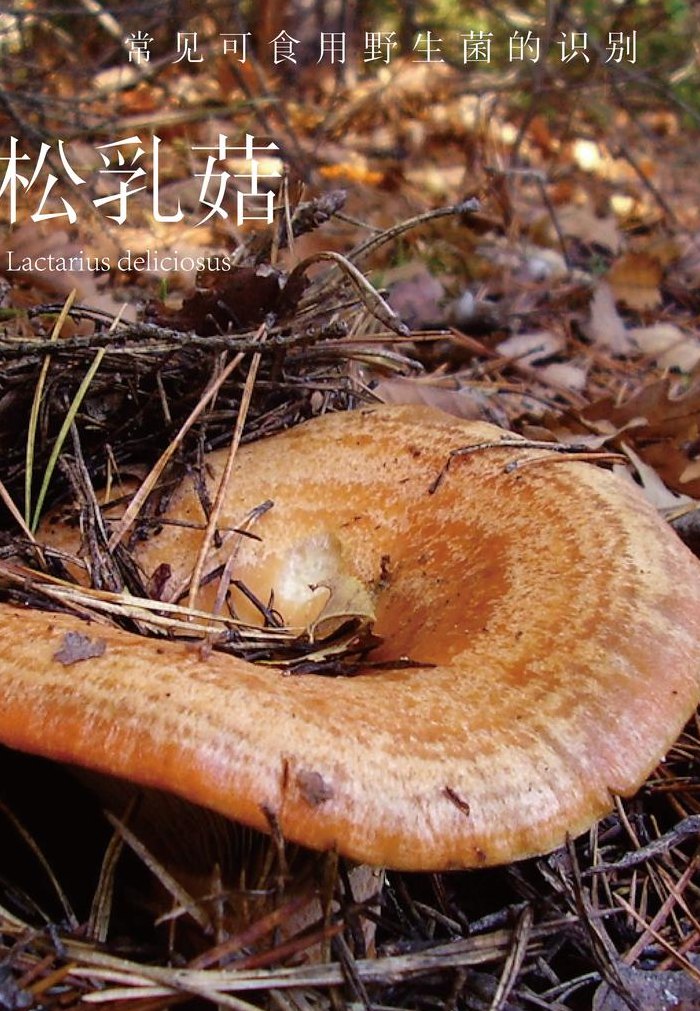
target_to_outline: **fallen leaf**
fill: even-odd
[[[682,254],[674,268],[674,278],[685,287],[697,290],[700,286],[700,234],[693,234],[687,238]]]
[[[265,264],[256,268],[248,267],[237,268],[227,276],[215,271],[201,273],[197,280],[197,288],[184,299],[181,309],[172,309],[159,302],[152,302],[146,308],[147,319],[159,325],[185,331],[193,331],[202,336],[209,336],[221,333],[244,331],[260,324],[269,313],[279,318],[293,311],[308,282],[302,274],[289,279],[281,272]]]
[[[319,173],[322,178],[333,181],[339,180],[373,186],[379,186],[384,180],[384,172],[370,169],[365,164],[358,164],[344,163],[346,164],[320,166]]]
[[[683,484],[698,481],[700,478],[700,460],[693,460],[682,472],[679,477],[680,484]]]
[[[628,333],[643,353],[655,359],[662,368],[677,368],[685,372],[690,372],[700,360],[700,340],[686,336],[680,328],[670,323],[658,323],[647,327],[630,329]]]
[[[66,666],[82,661],[102,656],[106,649],[106,642],[101,639],[94,640],[84,634],[76,632],[68,632],[64,634],[62,647],[53,655],[53,659]]]
[[[580,414],[587,421],[605,420],[616,427],[627,425],[630,421],[642,419],[640,433],[646,440],[673,437],[684,434],[698,425],[700,418],[700,377],[688,388],[670,376],[649,383],[627,400],[620,402],[609,396],[594,402]]]
[[[505,428],[509,427],[507,412],[499,404],[497,398],[499,391],[497,386],[492,390],[486,387],[461,383],[452,376],[445,379],[398,377],[389,379],[380,379],[373,388],[373,393],[385,404],[423,404],[433,407],[460,418],[471,420],[486,420]]]
[[[663,268],[657,259],[645,253],[629,252],[616,261],[606,275],[606,281],[610,286],[616,300],[624,302],[628,308],[638,311],[644,311],[657,307],[661,301],[659,286],[663,276]]]
[[[666,235],[660,235],[655,238],[646,240],[645,252],[656,260],[665,271],[672,264],[676,263],[679,259],[683,251],[680,241],[675,237],[670,237]]]
[[[624,323],[616,307],[612,290],[606,282],[602,281],[596,287],[590,305],[590,313],[585,330],[590,339],[597,345],[608,348],[612,353],[623,355],[628,354],[634,349],[634,345],[630,338]]]
[[[388,300],[389,304],[405,323],[414,330],[442,324],[445,317],[445,310],[442,304],[445,294],[444,286],[421,264],[415,268],[409,276],[404,276],[390,286]]]
[[[26,260],[46,263],[41,269],[33,267],[10,275],[19,295],[22,287],[30,286],[48,294],[51,298],[63,299],[75,288],[77,302],[112,313],[122,308],[122,321],[136,320],[136,307],[130,305],[125,308],[117,293],[110,288],[110,271],[95,272],[88,267],[102,257],[113,262],[118,248],[107,238],[98,236],[84,245],[76,239],[71,239],[67,232],[56,228],[40,230],[31,222],[18,228],[12,235],[12,248],[4,240],[3,251],[12,251],[16,264]],[[72,261],[76,269],[62,269]],[[56,266],[50,270],[51,256]],[[21,303],[21,296],[13,301]]]
[[[331,785],[323,778],[321,774],[313,770],[304,769],[300,769],[296,777],[296,782],[300,792],[305,801],[312,807],[316,807],[324,803],[333,798],[334,791]]]
[[[700,475],[692,465],[700,461],[700,375],[695,375],[690,387],[672,376],[653,381],[622,403],[609,396],[594,402],[579,412],[578,421],[569,414],[563,438],[578,442],[580,433],[587,435],[593,430],[613,441],[622,430],[626,430],[625,440],[646,464],[653,467],[665,485],[673,490],[700,499]],[[546,415],[541,423],[561,437],[560,433],[564,428],[558,415]]]
[[[534,365],[539,361],[551,357],[564,349],[565,343],[562,338],[548,331],[535,332],[515,335],[503,341],[496,346],[496,350],[505,357],[512,359],[517,359],[519,363],[530,366]]]
[[[657,509],[662,511],[692,504],[694,500],[685,495],[679,494],[670,490],[664,483],[654,468],[643,462],[641,458],[627,444],[623,443],[622,449],[632,463],[637,474],[646,499]],[[614,469],[631,479],[628,471],[624,467]]]
[[[700,1011],[700,983],[688,974],[680,971],[664,971],[642,970],[619,963],[616,968],[626,990],[640,1011]],[[630,1004],[606,983],[601,983],[593,998],[592,1011],[629,1011]]]
[[[619,251],[622,241],[620,232],[615,218],[611,216],[606,218],[598,217],[590,208],[571,206],[558,211],[557,217],[560,229],[564,235],[578,239],[587,245],[595,245],[603,247],[614,253]]]
[[[588,375],[586,366],[577,365],[572,362],[554,362],[539,369],[539,376],[542,381],[550,385],[561,387],[576,392],[583,392],[586,387]]]
[[[538,282],[561,279],[569,275],[570,271],[562,254],[557,250],[531,243],[514,245],[512,241],[504,237],[491,237],[486,241],[480,243],[475,250],[477,255],[500,270],[511,272],[521,280]]]

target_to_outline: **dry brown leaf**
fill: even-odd
[[[700,1011],[700,983],[686,972],[678,971],[661,971],[643,970],[625,965],[621,963],[616,967],[627,991],[635,1002],[635,1006],[644,1011]],[[629,1011],[629,1003],[606,983],[601,983],[593,998],[592,1011]]]
[[[664,482],[670,487],[680,492],[684,492],[694,498],[700,498],[700,479],[683,480],[690,462],[689,455],[693,445],[697,446],[698,430],[696,423],[688,432],[689,440],[682,437],[657,441],[644,446],[640,441],[639,450],[646,462],[656,470]]]
[[[620,249],[622,240],[616,219],[612,216],[604,218],[597,216],[590,208],[572,206],[559,210],[557,216],[559,225],[564,235],[578,239],[588,245],[599,245],[616,254]]]
[[[655,469],[644,462],[627,444],[623,443],[622,447],[623,451],[629,458],[636,472],[645,497],[657,510],[665,510],[674,509],[682,505],[692,504],[694,500],[685,495],[671,491],[664,483]],[[614,468],[631,480],[631,476],[625,468]]]
[[[92,639],[88,636],[77,632],[67,632],[64,636],[62,647],[54,654],[53,659],[66,666],[104,655],[106,648],[106,642],[102,639]]]
[[[561,251],[532,243],[514,244],[510,238],[497,236],[480,243],[476,248],[477,255],[495,266],[498,270],[510,272],[523,281],[532,281],[559,280],[571,273]]]
[[[681,257],[674,267],[674,280],[691,289],[700,289],[700,234],[695,234],[687,238]]]
[[[618,404],[613,397],[607,397],[595,402],[580,413],[588,422],[604,420],[617,427],[623,426],[634,420],[643,419],[639,432],[641,437],[647,440],[687,437],[700,424],[700,376],[695,376],[695,381],[686,390],[678,381],[669,377],[651,382],[626,401]]]
[[[627,428],[625,439],[648,465],[654,468],[665,485],[673,490],[687,494],[694,498],[700,498],[700,478],[687,468],[700,456],[700,376],[696,376],[692,386],[678,394],[678,382],[669,377],[650,383],[627,401],[619,404],[610,396],[592,404],[580,412],[581,429],[589,433],[592,426],[609,425],[614,429]],[[571,423],[571,428],[574,432],[577,426]]]
[[[634,350],[634,345],[630,338],[624,323],[616,307],[612,290],[606,282],[602,281],[596,287],[590,305],[590,313],[585,330],[590,339],[596,344],[607,348],[614,353],[622,355],[627,354]]]
[[[678,261],[682,254],[683,250],[681,243],[678,238],[662,234],[647,241],[646,244],[645,252],[659,263],[664,270]]]
[[[158,325],[197,333],[206,336],[229,331],[234,332],[258,325],[269,312],[281,317],[293,310],[308,283],[303,274],[287,276],[271,267],[262,265],[258,267],[238,267],[228,275],[215,271],[203,271],[198,274],[197,287],[186,296],[180,309],[171,308],[160,301],[154,300],[146,306],[146,318]]]
[[[564,422],[559,412],[541,415],[538,430],[546,430],[562,442],[582,442],[597,448],[603,444],[620,449],[623,442],[633,450],[645,464],[652,468],[668,489],[700,500],[700,364],[689,380],[671,376],[653,381],[621,404],[614,396],[607,396],[574,413],[570,409]]]
[[[628,332],[643,353],[655,359],[662,368],[676,368],[689,373],[700,362],[700,340],[686,336],[680,328],[670,323],[658,323],[647,327],[631,328]]]
[[[397,278],[393,283],[387,279],[390,286],[389,303],[405,323],[413,329],[420,329],[435,325],[445,318],[445,310],[442,306],[445,290],[441,282],[437,280],[423,264],[413,264],[411,272]]]
[[[562,424],[557,415],[549,414],[544,416],[539,424],[528,424],[524,425],[521,433],[530,439],[543,440],[554,438],[561,443],[574,443],[592,451],[596,451],[613,443],[622,432],[642,424],[644,420],[636,419],[618,429],[606,421],[594,422],[589,422],[587,428],[573,424]]]
[[[693,482],[697,482],[700,477],[700,460],[694,460],[684,469],[679,478],[681,484],[685,484]]]
[[[642,311],[652,309],[659,305],[661,301],[659,286],[663,276],[663,268],[657,259],[643,252],[629,252],[618,259],[607,273],[606,279],[611,288],[616,300],[624,302],[631,310]]]
[[[564,388],[576,392],[581,392],[585,390],[588,378],[588,373],[586,365],[579,365],[572,362],[556,362],[540,368],[538,374],[542,381],[550,385]]]
[[[384,181],[384,173],[370,168],[363,164],[354,164],[347,162],[342,164],[320,166],[319,171],[320,176],[327,180],[363,184],[371,186],[378,186]]]
[[[383,402],[389,404],[423,404],[441,409],[447,413],[468,420],[487,420],[505,428],[509,427],[507,412],[497,402],[498,387],[491,390],[475,385],[462,384],[454,378],[437,379],[409,378],[397,377],[379,380],[373,389],[373,393]]]
[[[525,365],[531,366],[562,351],[565,345],[563,338],[548,331],[534,332],[514,335],[499,343],[496,348],[499,354]]]
[[[64,299],[72,289],[76,289],[78,303],[113,313],[122,308],[123,301],[110,287],[110,273],[106,271],[97,273],[89,269],[65,270],[72,258],[78,268],[82,263],[87,269],[88,261],[102,257],[114,260],[118,249],[106,236],[98,236],[89,240],[71,239],[65,231],[59,228],[39,229],[36,224],[29,222],[15,230],[5,242],[4,250],[13,252],[13,262],[17,265],[31,262],[32,266],[6,275],[15,284],[36,289],[54,299]],[[128,305],[121,314],[122,321],[136,320],[136,308]],[[12,302],[22,301],[21,297]]]

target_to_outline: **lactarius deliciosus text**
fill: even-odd
[[[631,485],[597,467],[536,448],[497,445],[507,434],[488,424],[463,422],[424,407],[367,408],[323,417],[239,450],[218,523],[223,531],[247,525],[253,536],[225,532],[206,561],[205,574],[229,564],[228,613],[263,624],[259,609],[237,586],[273,609],[289,625],[322,639],[348,618],[371,627],[377,638],[350,676],[320,676],[251,662],[190,642],[145,637],[97,621],[3,604],[0,650],[0,740],[9,745],[171,792],[264,831],[272,814],[286,838],[316,849],[333,848],[358,861],[409,869],[442,869],[494,864],[546,852],[611,810],[612,794],[632,794],[672,745],[700,697],[700,565]],[[167,563],[161,598],[173,600],[188,583],[207,520],[190,477],[173,494],[165,518],[193,526],[166,525],[134,550],[147,577]],[[77,664],[57,660],[71,632],[98,646]],[[225,451],[208,455],[205,478],[212,496],[225,462]],[[199,591],[197,609],[211,608],[220,588],[214,583]],[[476,451],[450,454],[481,443],[496,444]]]

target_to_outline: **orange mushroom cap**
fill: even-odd
[[[700,698],[700,565],[634,488],[604,470],[528,448],[499,447],[457,456],[435,488],[452,451],[507,435],[492,425],[462,422],[430,408],[369,408],[320,418],[239,450],[219,526],[234,527],[267,498],[274,503],[239,544],[233,572],[264,602],[274,590],[274,606],[289,623],[313,626],[331,591],[341,587],[375,607],[374,631],[383,641],[367,659],[392,662],[406,656],[423,667],[368,668],[355,677],[298,676],[178,641],[146,638],[95,622],[3,604],[0,634],[0,740],[6,744],[167,790],[265,831],[272,812],[286,837],[315,849],[335,848],[355,860],[407,869],[442,869],[494,864],[549,851],[611,810],[611,794],[632,794],[672,744]],[[173,588],[190,574],[202,531],[168,525],[135,552],[147,573],[167,561]],[[105,645],[103,653],[68,666],[57,659],[67,633],[77,631]],[[188,479],[170,501],[167,516],[203,524],[205,515]],[[225,457],[218,451],[207,456],[208,481],[221,474]],[[232,547],[224,538],[209,567],[225,562]]]

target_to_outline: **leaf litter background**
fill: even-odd
[[[2,201],[4,255],[119,255],[123,252],[233,253],[240,270],[230,276],[167,272],[33,272],[3,276],[0,345],[0,435],[4,513],[0,554],[5,598],[47,600],[30,530],[44,508],[75,495],[94,518],[94,487],[126,480],[171,446],[173,468],[195,465],[202,450],[229,441],[239,417],[250,440],[319,413],[372,401],[429,403],[462,417],[487,419],[534,438],[573,441],[628,457],[626,472],[696,550],[700,488],[700,231],[697,170],[698,124],[697,12],[684,2],[466,8],[459,19],[444,6],[350,3],[333,7],[204,5],[195,17],[182,5],[73,5],[18,3],[1,12],[0,110],[5,141],[12,134],[31,157],[61,136],[77,168],[95,167],[95,145],[137,133],[164,141],[163,207],[186,207],[188,223],[154,225],[145,200],[119,228],[81,201],[78,224],[30,222],[37,192],[22,195],[14,228]],[[697,718],[642,791],[573,845],[546,857],[494,870],[445,875],[392,874],[371,884],[376,897],[358,902],[344,861],[294,851],[281,840],[209,827],[217,842],[164,862],[125,820],[107,820],[94,800],[60,770],[37,760],[3,753],[0,876],[0,1005],[70,1007],[85,999],[150,1010],[189,1000],[243,1008],[653,1009],[700,1008],[698,866],[700,861],[699,730]],[[229,219],[199,227],[191,147],[250,133],[281,148],[267,167],[280,171],[276,228],[236,227]],[[243,65],[220,54],[219,33],[252,30],[254,40],[298,27],[309,33],[347,29],[361,54],[365,29],[395,30],[402,40],[430,27],[444,38],[445,63],[424,65],[396,56],[391,65],[317,65],[313,56],[285,73],[261,53]],[[592,63],[506,64],[463,69],[459,32],[474,27],[504,40],[516,27],[555,40],[562,32],[589,30],[594,38]],[[101,590],[133,586],[127,555],[109,557],[95,535],[88,547]],[[604,66],[599,51],[609,30],[638,31],[638,64]],[[122,39],[139,29],[158,41],[150,66],[129,66]],[[171,63],[176,32],[198,31],[203,64]],[[205,404],[205,393],[236,358],[216,396]],[[137,586],[157,600],[158,586]]]

